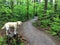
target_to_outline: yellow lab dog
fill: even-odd
[[[6,29],[6,35],[8,35],[8,30],[10,30],[10,27],[14,27],[14,34],[18,33],[16,31],[18,26],[22,24],[22,22],[20,21],[16,21],[18,22],[9,22],[5,23],[5,25],[0,29]]]

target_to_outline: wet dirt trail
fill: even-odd
[[[46,35],[46,34],[41,31],[40,31],[32,25],[32,22],[34,22],[38,19],[37,18],[36,16],[35,18],[29,21],[23,23],[22,30],[23,35],[26,37],[30,45],[57,45],[52,41],[53,40]]]

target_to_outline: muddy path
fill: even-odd
[[[37,17],[29,21],[23,23],[22,28],[22,32],[23,34],[27,39],[30,45],[56,45],[51,38],[49,38],[46,34],[41,31],[40,31],[32,25],[32,22],[35,22],[38,18]]]

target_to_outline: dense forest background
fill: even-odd
[[[52,35],[56,35],[60,36],[60,3],[59,5],[60,1],[60,0],[0,0],[0,26],[1,28],[3,24],[7,22],[14,21],[18,21],[18,20],[22,21],[26,21],[33,18],[35,16],[39,17],[38,18],[38,23],[39,21],[38,25],[40,25],[42,27],[49,27],[50,29],[50,33],[51,31]]]

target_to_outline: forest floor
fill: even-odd
[[[32,23],[36,21],[38,19],[36,18],[33,19],[23,23],[21,27],[18,29],[18,33],[22,34],[27,40],[30,45],[58,45],[60,44],[54,41],[56,40],[52,40],[54,39],[49,35],[48,34],[43,32],[44,31],[41,31],[32,25]],[[4,32],[4,31],[3,30],[3,32]]]

